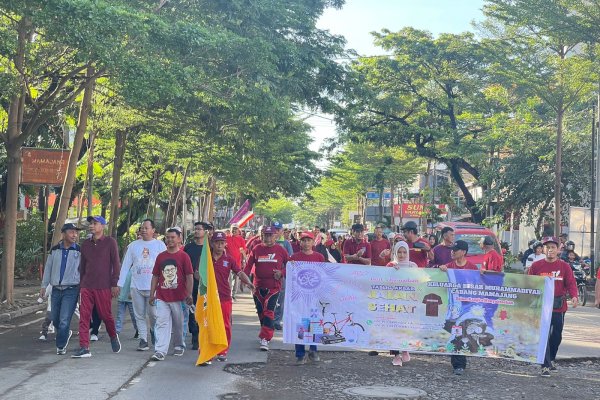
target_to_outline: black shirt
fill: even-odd
[[[187,253],[191,260],[193,271],[197,272],[199,268],[199,264],[203,248],[203,245],[199,245],[194,242],[192,242],[185,245],[184,250]]]

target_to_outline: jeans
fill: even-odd
[[[128,308],[130,316],[134,327],[136,331],[138,330],[136,320],[133,309],[132,302],[118,301],[118,309],[116,321],[116,330],[118,334],[121,332],[123,325],[123,321],[125,318],[125,313]]]
[[[77,304],[79,295],[79,286],[77,286],[61,290],[54,288],[51,295],[51,310],[52,320],[55,328],[56,336],[56,344],[57,348],[63,348],[66,346],[69,335],[71,320]]]
[[[172,336],[175,348],[185,348],[183,338],[183,310],[180,302],[167,302],[157,299],[156,300],[156,305],[157,317],[155,329],[156,340],[155,351],[165,354],[168,353],[169,346]]]
[[[551,319],[550,330],[548,338],[548,343],[546,347],[546,352],[543,367],[551,367],[551,362],[555,360],[560,344],[562,340],[562,334],[564,323],[565,313],[561,312],[553,312]]]
[[[306,352],[306,350],[305,345],[301,345],[297,344],[295,345],[295,349],[296,357],[299,358],[304,357]],[[316,352],[317,350],[317,346],[315,345],[310,345],[310,351],[312,352]]]

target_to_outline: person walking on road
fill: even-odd
[[[119,293],[118,281],[120,270],[120,263],[117,243],[115,239],[104,235],[106,220],[101,216],[88,216],[89,229],[92,236],[84,241],[81,246],[80,279],[80,308],[79,337],[80,347],[72,357],[77,358],[86,358],[92,355],[89,350],[89,329],[92,310],[95,306],[100,318],[104,322],[109,335],[113,352],[120,353],[121,345],[116,329],[111,307],[112,303],[111,297],[118,297]]]
[[[410,250],[409,259],[417,264],[418,268],[424,268],[428,266],[430,258],[433,258],[433,254],[428,240],[418,237],[418,228],[416,223],[412,221],[407,221],[402,228],[402,231],[405,237]]]
[[[454,245],[455,237],[454,230],[450,227],[445,227],[441,229],[441,233],[442,242],[433,248],[433,258],[430,263],[432,267],[436,268],[440,266],[452,262],[452,249]]]
[[[269,343],[273,336],[274,330],[274,312],[282,286],[282,280],[285,276],[285,268],[289,258],[288,252],[281,246],[275,242],[275,229],[271,226],[266,226],[262,231],[262,243],[255,246],[250,255],[244,272],[250,276],[253,271],[255,291],[254,289],[253,296],[261,327],[259,334],[260,348],[263,351],[269,351]]]
[[[562,338],[562,333],[567,306],[566,295],[570,294],[572,307],[576,308],[578,304],[578,293],[576,281],[571,268],[569,264],[559,258],[559,249],[560,241],[555,237],[546,237],[541,240],[546,252],[545,259],[536,261],[530,267],[528,274],[549,277],[553,279],[555,287],[553,309],[545,357],[541,373],[542,377],[551,377],[551,371],[556,370],[555,360]]]
[[[190,257],[181,249],[182,235],[181,228],[177,227],[168,228],[165,237],[166,243],[166,250],[157,256],[155,262],[152,274],[149,302],[150,306],[156,306],[156,312],[157,318],[155,328],[156,339],[155,350],[152,359],[156,361],[163,361],[168,352],[171,339],[174,341],[174,356],[183,356],[185,348],[183,330],[184,316],[183,301],[189,306],[193,304],[193,271]]]
[[[314,235],[309,232],[305,232],[300,235],[300,241],[301,251],[294,253],[291,257],[291,261],[320,262],[327,262],[321,253],[313,251],[314,241]],[[302,365],[306,363],[306,346],[301,344],[295,344],[296,364],[298,365]],[[308,358],[313,362],[319,362],[320,358],[318,354],[316,345],[310,345]]]
[[[480,246],[484,253],[484,256],[481,268],[481,271],[502,272],[503,268],[503,261],[502,257],[494,248],[494,241],[492,237],[488,236],[484,236],[480,241]]]
[[[193,241],[185,245],[184,250],[187,253],[191,260],[193,271],[193,304],[196,304],[199,284],[199,264],[203,249],[204,236],[206,235],[209,229],[209,224],[205,222],[196,222],[194,225]],[[188,316],[188,329],[192,336],[192,350],[198,350],[199,344],[198,340],[199,328],[194,315],[190,309]]]
[[[383,226],[377,226],[374,230],[375,239],[370,242],[372,255],[371,260],[371,265],[380,266],[385,266],[390,262],[392,254],[391,253],[391,245],[389,241],[384,237],[383,232]]]
[[[345,241],[343,247],[343,255],[347,264],[355,264],[370,265],[372,256],[370,243],[364,241],[364,226],[361,224],[354,224],[351,228],[351,238]]]
[[[49,301],[51,317],[56,333],[56,339],[57,355],[66,355],[67,346],[72,334],[70,328],[72,317],[76,309],[80,288],[80,274],[79,270],[81,258],[81,250],[78,242],[79,229],[74,224],[68,223],[61,227],[62,239],[56,246],[52,247],[50,254],[45,264],[40,293],[40,297],[45,297],[47,286],[52,288]]]
[[[246,274],[241,270],[240,266],[234,258],[225,251],[226,247],[227,239],[225,232],[216,231],[212,238],[212,250],[213,265],[219,296],[228,344],[231,345],[232,307],[232,293],[229,278],[231,274],[235,275],[244,284],[248,285],[252,291],[254,287]],[[227,361],[227,356],[229,347],[217,355],[217,360],[222,362]]]
[[[238,266],[242,269],[246,256],[246,243],[241,234],[240,227],[236,224],[232,224],[230,228],[230,235],[227,236],[226,246],[227,252],[235,261]],[[230,278],[231,283],[231,297],[235,301],[238,290],[243,291],[242,287],[239,283],[238,275],[232,274]]]
[[[457,240],[452,249],[452,256],[453,260],[449,263],[439,266],[440,270],[445,272],[449,269],[455,269],[478,270],[476,265],[466,259],[466,257],[468,250],[468,243],[461,240]],[[467,365],[467,360],[466,356],[460,355],[451,355],[451,363],[455,375],[463,375]]]
[[[156,317],[156,307],[149,305],[149,302],[153,268],[158,255],[167,249],[165,244],[161,241],[154,238],[155,230],[154,220],[149,219],[145,219],[140,226],[140,234],[141,238],[136,240],[129,244],[122,264],[118,286],[123,290],[125,289],[128,274],[131,274],[131,284],[130,291],[134,314],[140,340],[137,351],[145,351],[149,349],[148,341],[152,339]],[[147,322],[147,317],[149,320],[149,325]]]

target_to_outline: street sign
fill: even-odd
[[[401,204],[394,204],[394,215],[401,216],[404,218],[419,218],[430,211],[426,208],[430,206],[428,204],[416,203],[405,203]],[[437,204],[435,205],[441,212],[442,217],[448,213],[447,204]]]
[[[41,185],[62,186],[65,178],[70,151],[65,149],[52,149],[30,148],[22,148],[21,184],[34,185]]]
[[[366,194],[366,198],[369,199],[379,199],[379,193],[377,192],[367,192]]]

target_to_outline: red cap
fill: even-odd
[[[300,241],[301,240],[305,238],[309,238],[313,240],[314,240],[314,235],[312,233],[308,232],[303,232],[300,237]]]

